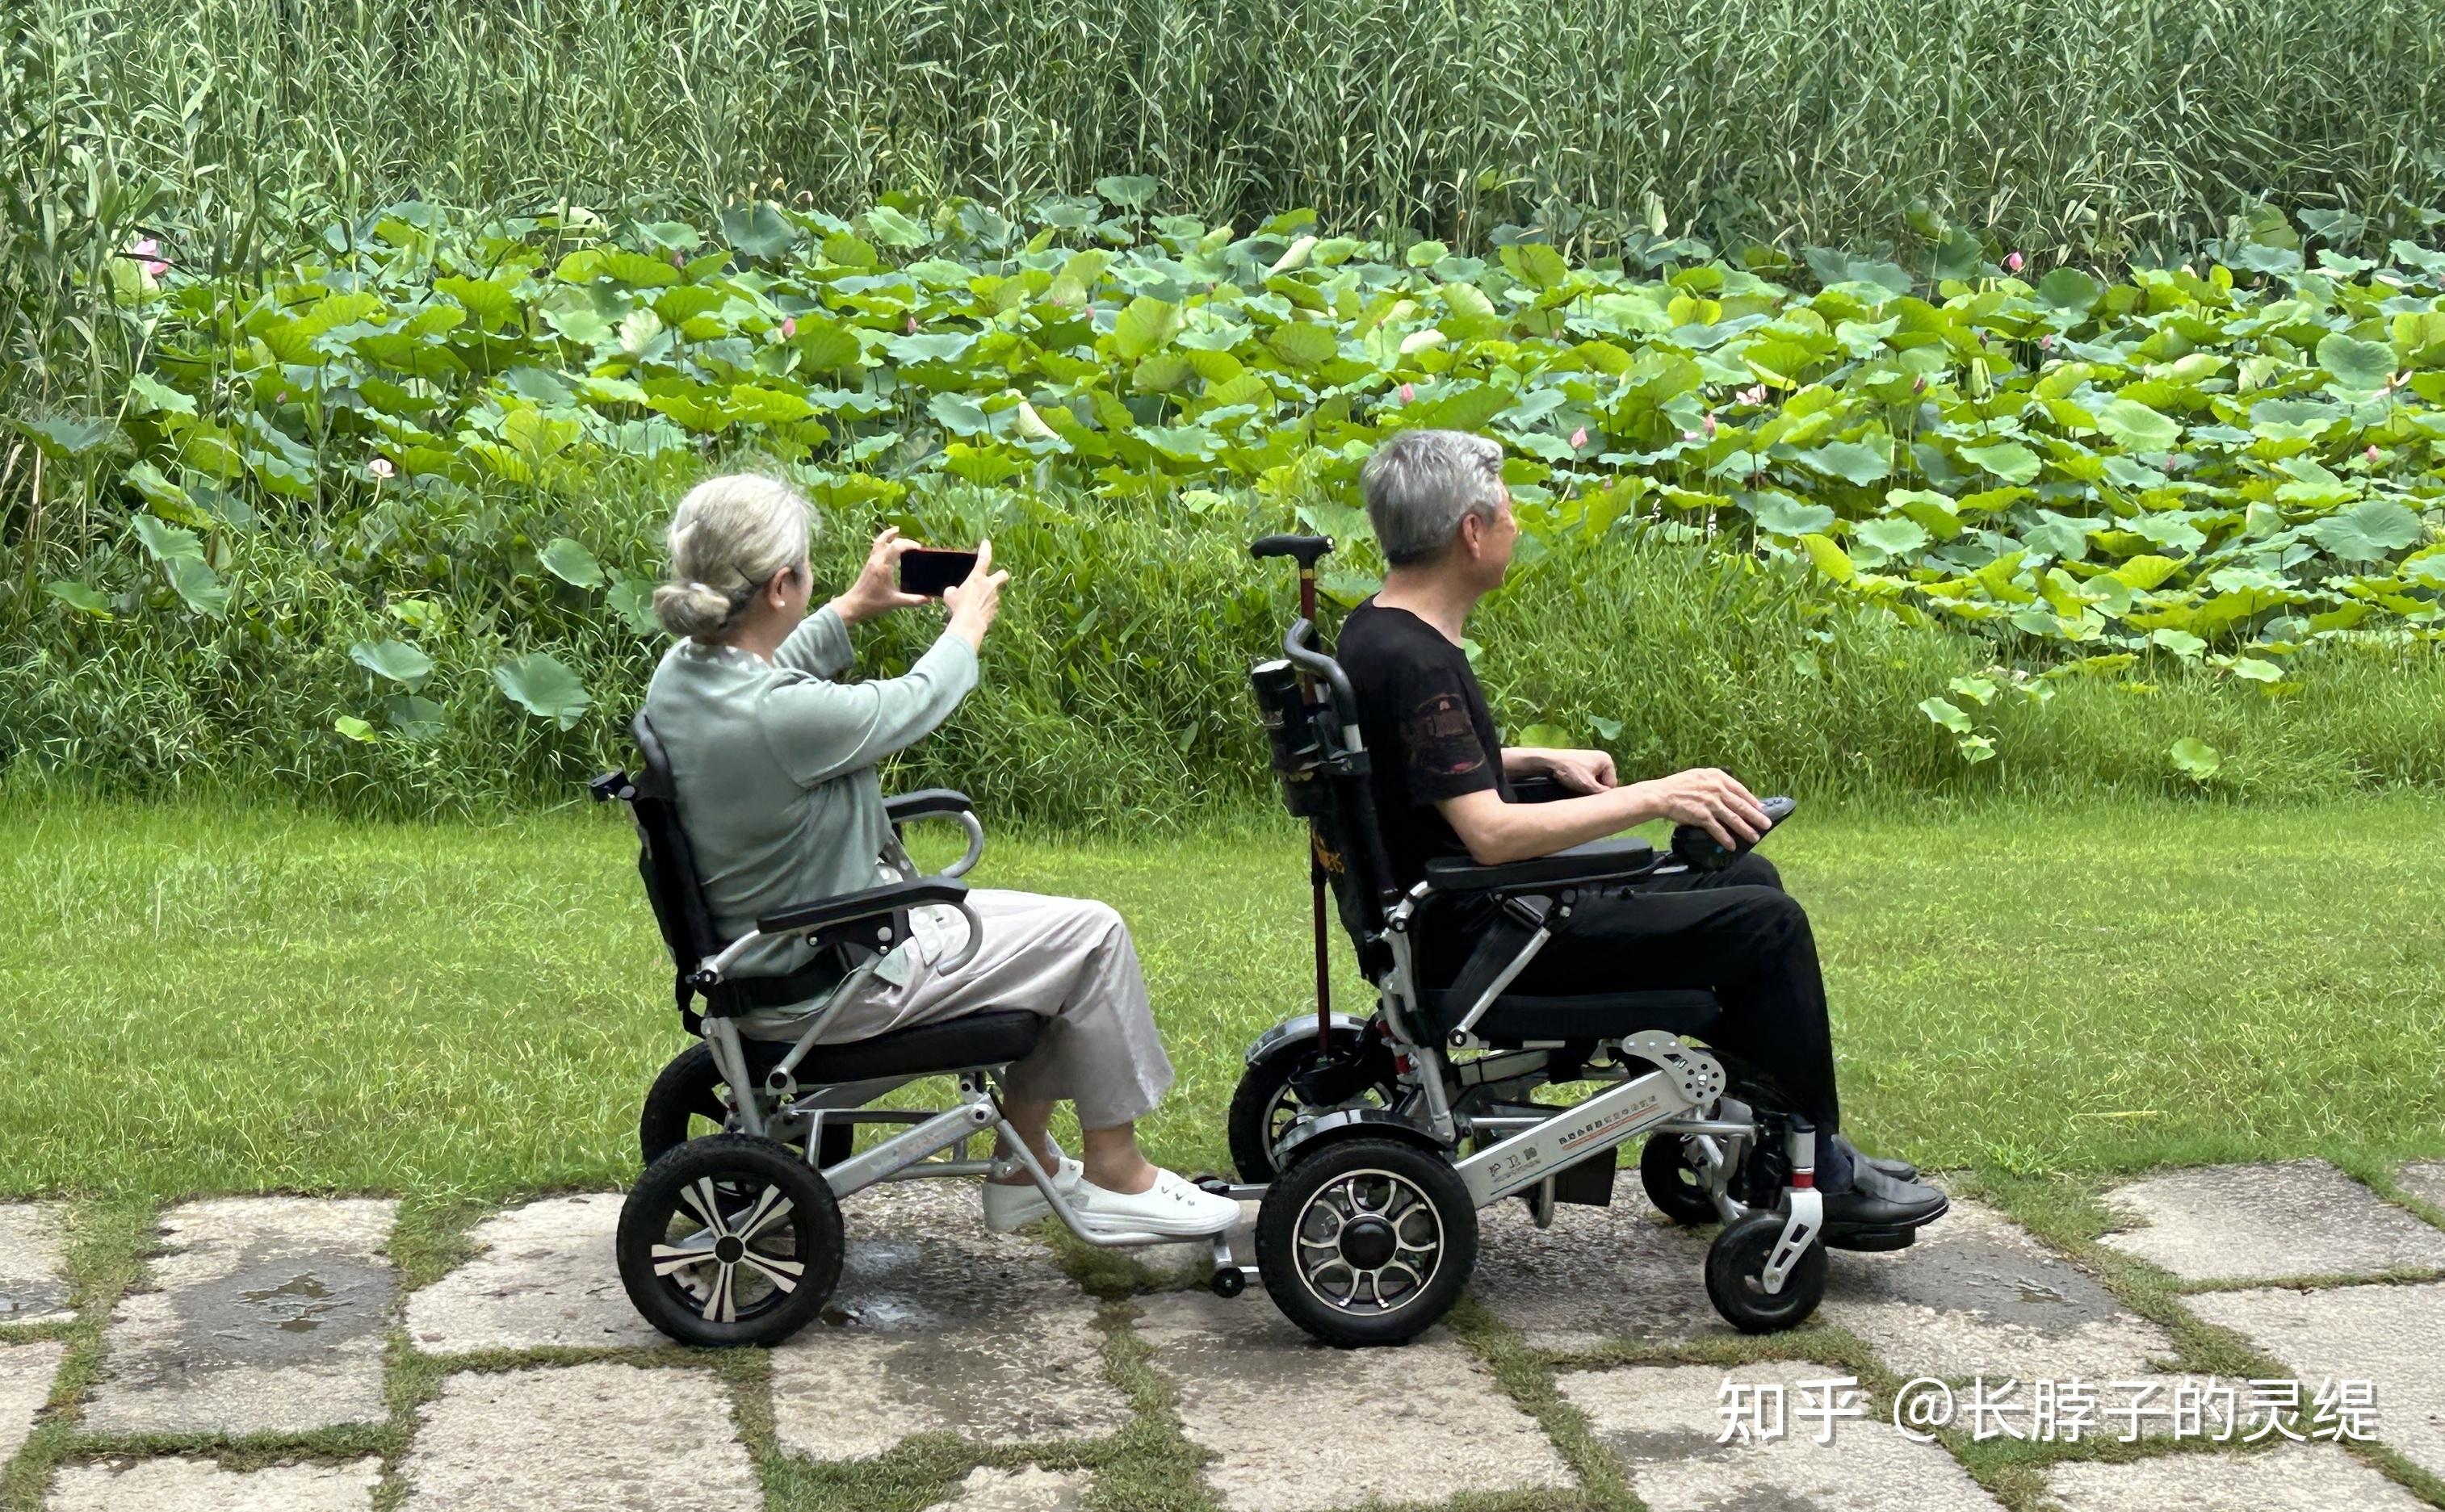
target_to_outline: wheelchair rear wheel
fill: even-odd
[[[1256,1232],[1259,1271],[1274,1301],[1292,1321],[1324,1342],[1345,1347],[1404,1342],[1446,1316],[1472,1274],[1478,1248],[1478,1221],[1465,1185],[1446,1158],[1402,1140],[1354,1135],[1320,1142],[1322,1147],[1301,1151],[1271,1185],[1262,1199]]]
[[[639,1117],[639,1141],[643,1167],[649,1167],[668,1152],[692,1139],[722,1132],[737,1132],[727,1089],[708,1045],[700,1040],[677,1056],[660,1073],[650,1089]],[[849,1158],[853,1151],[854,1129],[846,1124],[825,1129],[816,1164],[830,1167]],[[794,1149],[803,1149],[803,1138],[783,1137],[777,1142]]]
[[[1226,1136],[1234,1166],[1242,1182],[1260,1184],[1271,1181],[1277,1173],[1272,1152],[1277,1142],[1312,1105],[1302,1098],[1299,1081],[1319,1073],[1342,1103],[1390,1108],[1398,1086],[1388,1053],[1372,1052],[1361,1036],[1337,1033],[1327,1050],[1331,1062],[1319,1058],[1315,1039],[1284,1043],[1245,1069],[1234,1093],[1226,1117]]]
[[[1781,1332],[1800,1325],[1812,1316],[1821,1299],[1827,1278],[1827,1253],[1820,1238],[1813,1236],[1775,1294],[1764,1291],[1763,1274],[1785,1226],[1784,1213],[1759,1207],[1723,1229],[1710,1247],[1704,1266],[1708,1293],[1720,1315],[1745,1334]]]
[[[625,1289],[643,1317],[681,1344],[702,1347],[775,1344],[813,1321],[838,1281],[844,1247],[843,1223],[831,1189],[798,1152],[772,1141],[736,1133],[692,1140],[666,1154],[644,1173],[623,1205],[616,1240],[617,1263]]]
[[[1691,1160],[1689,1137],[1677,1134],[1658,1133],[1649,1136],[1642,1148],[1639,1168],[1643,1187],[1653,1205],[1676,1224],[1694,1226],[1718,1223],[1721,1216],[1708,1194],[1702,1170]]]

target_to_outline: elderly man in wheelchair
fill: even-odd
[[[1317,1336],[1349,1345],[1409,1338],[1448,1309],[1475,1262],[1475,1208],[1518,1193],[1542,1225],[1558,1202],[1609,1203],[1617,1146],[1643,1136],[1642,1184],[1676,1223],[1726,1223],[1708,1257],[1707,1289],[1721,1314],[1745,1331],[1774,1331],[1804,1320],[1823,1291],[1825,1247],[1900,1249],[1948,1204],[1908,1164],[1861,1156],[1840,1133],[1825,998],[1806,917],[1753,845],[1792,809],[1710,768],[1622,786],[1604,753],[1504,748],[1460,642],[1468,610],[1503,579],[1516,534],[1496,442],[1465,433],[1420,430],[1392,437],[1366,463],[1361,490],[1389,569],[1381,590],[1349,613],[1329,657],[1304,616],[1253,678],[1289,808],[1311,822],[1318,867],[1380,1000],[1372,1018],[1292,1019],[1257,1042],[1232,1110],[1231,1144],[1242,1177],[1264,1182],[1258,1265],[1277,1304]],[[1254,551],[1297,559],[1310,614],[1320,537],[1266,537]],[[1676,822],[1671,859],[1620,831],[1659,816]],[[1599,1090],[1568,1109],[1531,1100],[1540,1087],[1594,1082]]]

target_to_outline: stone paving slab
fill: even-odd
[[[1538,1230],[1521,1203],[1505,1200],[1481,1211],[1480,1257],[1470,1291],[1532,1348],[1568,1353],[1588,1352],[1613,1340],[1652,1343],[1736,1336],[1707,1297],[1703,1266],[1716,1228],[1684,1228],[1668,1223],[1637,1197],[1618,1190],[1612,1206],[1557,1205],[1551,1228]]]
[[[2383,1199],[2322,1159],[2302,1159],[2268,1165],[2184,1168],[2149,1176],[2105,1193],[2105,1205],[2137,1227],[2104,1236],[2102,1243],[2155,1263],[2186,1280],[2267,1279],[2315,1275],[2373,1275],[2398,1267],[2445,1268],[2445,1232]]]
[[[65,1353],[65,1343],[55,1340],[0,1345],[0,1465],[4,1465],[20,1449],[34,1428],[38,1414],[47,1399],[56,1372]]]
[[[490,1350],[524,1350],[553,1347],[632,1347],[663,1344],[667,1340],[637,1313],[619,1279],[615,1249],[616,1229],[625,1193],[600,1193],[547,1199],[495,1215],[476,1224],[469,1237],[482,1251],[449,1276],[409,1296],[405,1316],[410,1339],[423,1352],[445,1355]]]
[[[1913,1442],[1876,1416],[1834,1422],[1830,1445],[1816,1442],[1821,1425],[1797,1417],[1802,1381],[1842,1378],[1850,1372],[1805,1362],[1773,1362],[1747,1366],[1647,1366],[1564,1372],[1557,1380],[1560,1392],[1588,1417],[1592,1430],[1623,1464],[1636,1496],[1653,1512],[1880,1512],[1906,1507],[1913,1512],[2000,1512],[2001,1505],[1939,1444]],[[1784,1436],[1769,1442],[1719,1443],[1725,1428],[1723,1384],[1726,1380],[1782,1386],[1784,1395]]]
[[[1137,1332],[1153,1350],[1152,1365],[1176,1387],[1178,1417],[1187,1437],[1211,1455],[1203,1476],[1225,1512],[1326,1512],[1374,1498],[1403,1503],[1439,1503],[1464,1493],[1572,1486],[1575,1480],[1534,1419],[1519,1409],[1465,1347],[1440,1327],[1403,1347],[1343,1352],[1312,1341],[1254,1289],[1235,1300],[1186,1291],[1144,1298]]]
[[[2271,1452],[2185,1452],[2165,1454],[2122,1464],[2072,1461],[2048,1471],[2048,1491],[2036,1512],[2426,1512],[2429,1504],[2336,1446],[2286,1444]]]
[[[65,1207],[54,1203],[0,1204],[0,1325],[54,1321],[69,1316],[69,1291],[65,1279]]]
[[[819,1320],[773,1353],[775,1433],[786,1451],[819,1460],[868,1458],[917,1433],[948,1431],[983,1446],[1106,1436],[1125,1427],[1131,1417],[1128,1399],[1104,1375],[1096,1305],[1064,1274],[1049,1248],[1024,1237],[992,1235],[982,1225],[977,1193],[969,1184],[921,1182],[886,1185],[856,1194],[843,1206],[849,1240],[841,1282]]]
[[[2403,1164],[2396,1172],[2396,1180],[2409,1194],[2441,1209],[2445,1209],[2445,1160],[2413,1160]]]
[[[67,1465],[59,1471],[46,1512],[121,1512],[139,1506],[149,1512],[368,1512],[381,1475],[381,1460],[367,1457],[346,1465],[276,1465],[245,1472],[227,1470],[207,1458],[171,1457]]]
[[[950,1500],[934,1504],[927,1512],[1082,1512],[1092,1479],[1088,1471],[1051,1471],[1034,1465],[1015,1470],[982,1467],[972,1470]]]
[[[2445,1474],[2445,1281],[2407,1285],[2352,1285],[2305,1290],[2267,1288],[2201,1294],[2183,1299],[2202,1319],[2238,1332],[2300,1380],[2303,1410],[2306,1411],[2323,1382],[2360,1379],[2374,1383],[2376,1438],[2434,1473]]]
[[[2137,1378],[2152,1372],[2151,1360],[2174,1353],[2174,1341],[2162,1327],[2124,1309],[2101,1284],[1990,1206],[1955,1195],[1947,1213],[1923,1229],[1911,1248],[1890,1253],[1830,1252],[1827,1295],[1818,1316],[1860,1336],[1890,1368],[1906,1376],[1971,1377],[2101,1381]]]
[[[98,1433],[300,1431],[386,1417],[383,1380],[384,1337],[397,1297],[396,1277],[383,1259],[397,1204],[384,1199],[222,1198],[182,1204],[163,1218],[163,1253],[149,1262],[151,1289],[123,1297],[105,1335],[104,1375],[84,1411],[84,1428]]]
[[[762,1492],[746,1449],[737,1437],[727,1391],[713,1372],[690,1368],[652,1369],[605,1362],[499,1372],[464,1372],[448,1377],[439,1398],[420,1409],[414,1446],[401,1467],[412,1512],[667,1512],[673,1508],[751,1508],[762,1505]]]

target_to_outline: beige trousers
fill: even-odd
[[[966,922],[946,908],[946,927],[917,930],[918,955],[905,985],[870,979],[847,999],[825,1026],[822,1043],[849,1042],[989,1009],[1024,1009],[1048,1019],[1036,1050],[1009,1069],[1008,1092],[1014,1099],[1073,1102],[1082,1129],[1111,1128],[1145,1116],[1172,1084],[1173,1073],[1153,1022],[1143,975],[1128,927],[1116,911],[1102,902],[977,887],[965,899],[983,929],[977,953],[955,972],[940,972],[934,962],[954,959],[966,943]],[[757,1022],[751,1031],[760,1037],[793,1037],[786,1021]]]

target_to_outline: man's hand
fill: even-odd
[[[875,538],[868,556],[856,580],[849,589],[829,603],[846,625],[854,625],[895,608],[927,604],[928,598],[901,591],[896,581],[900,556],[920,547],[920,542],[901,537],[898,527],[888,527]]]
[[[1719,769],[1692,769],[1636,785],[1642,798],[1660,817],[1703,828],[1729,851],[1758,839],[1772,826],[1754,795],[1737,780]]]
[[[1595,750],[1569,750],[1523,747],[1505,747],[1502,753],[1505,771],[1514,775],[1545,776],[1553,778],[1573,795],[1592,794],[1615,787],[1618,781],[1612,757],[1605,752]]]
[[[1573,794],[1591,794],[1617,786],[1618,779],[1613,759],[1609,754],[1600,750],[1552,750],[1544,752],[1546,772]]]

